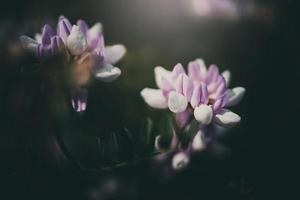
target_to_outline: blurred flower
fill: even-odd
[[[240,121],[240,117],[238,115],[227,109],[225,107],[233,106],[240,102],[244,94],[245,90],[243,87],[237,87],[229,90],[228,87],[230,76],[230,72],[226,71],[220,74],[217,65],[212,65],[207,69],[202,59],[197,59],[197,60],[190,62],[188,66],[188,75],[181,64],[177,64],[171,72],[161,67],[155,67],[155,79],[159,89],[154,89],[146,88],[141,91],[141,95],[149,106],[160,109],[166,108],[168,107],[172,112],[177,114],[177,120],[182,127],[185,124],[189,118],[188,116],[192,113],[197,121],[202,125],[207,125],[213,122],[224,127],[229,127],[236,124]]]
[[[72,97],[72,105],[75,111],[77,112],[81,112],[85,110],[86,110],[88,94],[88,90],[86,89],[80,89],[72,91],[71,95]]]
[[[36,40],[26,36],[21,36],[20,39],[22,43],[24,48],[30,50],[28,51],[34,52],[36,56],[40,58],[42,57],[46,57],[57,53],[64,45],[64,44],[61,37],[57,36],[55,32],[50,25],[46,24],[45,24],[42,29],[42,34],[39,34],[36,36]]]
[[[203,138],[204,136],[203,130],[199,129],[195,136],[194,137],[191,144],[191,149],[195,151],[200,151],[205,148],[205,143]]]
[[[75,90],[75,94],[82,93],[78,96],[87,96],[87,91],[83,88],[89,81],[92,74],[95,78],[104,82],[110,82],[116,79],[121,74],[121,70],[113,65],[119,61],[126,53],[126,48],[121,44],[105,47],[104,41],[104,37],[101,23],[97,23],[93,26],[90,29],[84,20],[78,20],[76,25],[72,25],[68,19],[63,16],[61,16],[58,21],[56,31],[49,25],[47,24],[43,26],[41,34],[36,34],[34,39],[27,36],[21,36],[20,40],[24,48],[35,54],[40,59],[55,55],[62,51],[67,52],[68,56],[67,57],[71,67],[70,72],[71,87],[74,88],[72,92],[72,97]],[[80,98],[79,102],[77,98],[72,100],[73,108],[78,112],[84,111],[86,108],[86,102],[87,98]]]
[[[186,153],[182,151],[183,152],[179,152],[174,155],[172,159],[172,168],[177,171],[183,170],[189,163],[190,159],[189,154]]]

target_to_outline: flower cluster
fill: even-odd
[[[244,94],[245,90],[243,87],[237,87],[232,89],[228,89],[230,75],[230,71],[225,71],[220,75],[217,65],[212,65],[207,69],[202,59],[198,59],[188,64],[188,73],[186,74],[185,70],[181,64],[177,64],[171,72],[159,66],[155,68],[155,79],[159,89],[154,89],[146,88],[141,91],[141,95],[149,106],[160,109],[169,108],[172,112],[177,114],[178,122],[180,126],[186,125],[190,115],[193,114],[196,120],[202,125],[208,125],[213,122],[224,127],[229,127],[238,123],[241,118],[237,114],[225,108],[235,105],[240,102]]]
[[[230,71],[225,71],[220,74],[217,65],[212,65],[207,69],[202,59],[196,59],[188,64],[188,74],[181,64],[177,64],[171,72],[159,66],[154,69],[155,75],[155,79],[158,89],[145,88],[141,91],[141,95],[149,106],[159,109],[169,108],[169,110],[176,114],[176,122],[179,128],[183,131],[183,135],[186,135],[185,130],[189,129],[193,131],[192,122],[196,121],[196,128],[192,134],[193,136],[187,146],[183,147],[178,137],[181,133],[176,133],[174,128],[172,135],[169,148],[173,150],[180,150],[174,156],[172,160],[172,166],[174,170],[179,170],[185,167],[189,162],[189,157],[192,152],[202,150],[210,139],[205,137],[213,126],[211,125],[216,125],[224,127],[230,127],[236,124],[241,120],[240,116],[225,108],[238,104],[241,100],[245,92],[244,87],[236,87],[232,89],[228,88],[230,77]],[[163,150],[160,145],[161,135],[157,135],[155,142],[155,148],[158,150]]]
[[[68,19],[63,16],[61,16],[58,21],[56,30],[47,24],[42,27],[41,34],[36,34],[35,39],[25,36],[20,36],[21,43],[23,44],[24,48],[35,54],[37,58],[42,59],[52,55],[58,54],[62,51],[67,52],[72,63],[75,63],[72,76],[75,81],[74,88],[71,93],[72,97],[72,104],[74,109],[78,112],[84,111],[86,108],[87,94],[87,89],[81,88],[88,82],[91,73],[95,78],[104,82],[110,82],[116,79],[121,74],[121,70],[113,65],[121,59],[126,52],[126,48],[122,45],[105,46],[102,26],[99,22],[90,28],[89,28],[85,21],[81,20],[77,20],[77,24],[73,25],[71,23]]]

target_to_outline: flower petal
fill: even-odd
[[[168,90],[173,89],[172,83],[170,82],[171,72],[163,68],[163,67],[158,66],[154,68],[155,80],[158,87],[163,90]]]
[[[181,63],[179,63],[175,65],[172,71],[172,76],[174,79],[178,79],[177,78],[180,74],[185,73],[185,71]]]
[[[213,115],[213,111],[211,106],[205,105],[200,105],[200,106],[195,108],[194,113],[194,117],[195,115],[196,120],[202,124],[207,125],[212,121]]]
[[[99,49],[99,44],[96,44],[100,42],[103,47],[104,47],[104,41],[103,32],[103,28],[101,23],[96,23],[95,25],[90,28],[87,32],[87,40],[88,44],[91,49],[94,49],[98,47]]]
[[[86,89],[81,89],[73,91],[71,95],[72,97],[72,102],[71,100],[73,108],[76,112],[82,112],[86,110],[87,104],[88,94],[88,90]]]
[[[109,64],[107,64],[102,67],[99,68],[94,72],[95,78],[104,82],[111,82],[121,75],[121,71],[120,69]]]
[[[188,66],[188,76],[194,81],[201,81],[203,80],[205,75],[206,75],[207,71],[204,61],[201,59],[196,59],[196,60],[189,63]]]
[[[195,135],[193,140],[192,143],[192,149],[195,151],[200,151],[205,148],[205,143],[203,138],[204,136],[204,134],[202,130],[199,130],[196,135]]]
[[[156,89],[144,88],[140,93],[146,103],[150,106],[154,108],[160,109],[164,109],[167,108],[167,100],[162,93],[162,91],[158,89]]]
[[[192,95],[191,100],[190,102],[192,107],[195,108],[199,105],[201,96],[201,87],[200,85],[196,85],[198,86],[194,87]]]
[[[84,35],[86,36],[88,30],[88,26],[86,22],[85,21],[80,19],[80,20],[77,21],[77,26],[78,24],[79,28]]]
[[[202,83],[201,86],[201,94],[200,103],[205,104],[207,104],[209,100],[208,95],[208,89],[206,85],[207,84]]]
[[[98,22],[99,23],[94,24],[88,31],[88,33],[89,37],[94,38],[98,37],[99,33],[102,33],[103,32],[103,28],[102,24]]]
[[[170,80],[165,77],[161,77],[161,81],[162,85],[161,90],[163,91],[164,95],[167,95],[170,91],[174,90],[174,86]]]
[[[189,163],[190,159],[188,154],[184,152],[180,152],[178,153],[177,153],[173,156],[172,161],[172,168],[177,171],[183,170]]]
[[[186,95],[187,100],[190,101],[192,96],[193,90],[193,83],[191,79],[190,81],[190,79],[185,73],[181,73],[183,74],[180,74],[176,81],[176,91],[179,93],[184,95],[185,97]]]
[[[168,100],[168,106],[171,111],[175,113],[179,113],[185,111],[187,107],[188,103],[187,98],[181,94],[178,93],[174,91],[170,92]]]
[[[218,110],[221,109],[223,104],[224,97],[221,97],[219,98],[214,102],[213,107],[214,112],[220,111]]]
[[[190,115],[189,111],[186,111],[176,114],[176,124],[179,126],[177,127],[183,128],[187,123],[190,117]]]
[[[123,45],[119,44],[117,45],[109,46],[105,47],[105,58],[108,63],[113,64],[117,63],[125,54],[126,52],[126,47]]]
[[[226,95],[228,100],[227,101],[226,105],[227,107],[236,105],[241,101],[243,97],[245,92],[245,88],[241,87],[237,87],[232,89],[227,90]]]
[[[51,39],[51,44],[52,54],[55,54],[56,53],[63,48],[63,44],[64,46],[62,39],[58,36],[53,36]]]
[[[214,121],[219,125],[225,127],[230,127],[235,125],[240,122],[241,119],[240,116],[235,113],[231,111],[226,109],[223,109],[219,112],[221,113],[216,114]]]
[[[51,37],[54,36],[54,32],[51,26],[47,24],[45,24],[42,29],[41,44],[45,45],[49,45],[51,42]]]
[[[72,27],[72,26],[69,20],[63,16],[62,15],[59,19],[57,27],[57,35],[61,37],[64,42],[66,43],[67,39],[70,34]]]
[[[38,43],[42,43],[42,34],[38,33],[36,33],[34,39],[35,37],[35,39]]]
[[[87,46],[87,42],[85,37],[81,31],[80,30],[78,26],[74,25],[72,28],[71,32],[67,39],[67,46],[72,55],[79,55],[83,53],[86,50]]]
[[[37,57],[42,58],[49,56],[52,54],[52,50],[51,45],[47,45],[39,44],[37,48],[36,55],[37,53]]]
[[[224,96],[225,93],[227,88],[226,86],[226,82],[224,78],[225,77],[219,76],[218,82],[219,80],[217,88],[215,93],[217,98],[221,96]]]
[[[225,70],[222,74],[223,78],[224,77],[227,87],[228,87],[230,82],[231,76],[231,72],[229,70]]]
[[[207,72],[206,79],[206,81],[205,79],[206,83],[210,83],[214,81],[217,81],[217,79],[219,75],[219,71],[217,66],[213,64],[212,66],[211,64]]]
[[[38,44],[39,46],[38,42],[31,38],[27,36],[23,35],[24,36],[20,36],[20,38],[19,38],[22,45],[24,49],[29,50],[31,52],[35,53],[37,52]]]

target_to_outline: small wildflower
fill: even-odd
[[[161,67],[156,67],[154,71],[155,73],[155,79],[159,89],[154,89],[146,88],[141,91],[141,95],[149,106],[160,109],[169,108],[169,110],[176,114],[178,121],[182,127],[185,123],[181,120],[187,120],[189,115],[193,114],[195,119],[202,125],[208,125],[213,122],[224,127],[229,127],[235,125],[240,121],[240,117],[233,112],[225,108],[238,104],[241,100],[244,94],[245,90],[243,87],[237,87],[229,90],[228,87],[230,76],[230,72],[226,71],[220,74],[217,65],[212,65],[207,69],[202,59],[197,59],[197,60],[190,62],[188,66],[188,75],[181,64],[177,64],[171,72]]]
[[[71,87],[76,88],[72,90],[72,97],[74,92],[77,94],[83,92],[80,96],[84,96],[89,93],[83,88],[89,81],[92,74],[95,79],[105,82],[111,82],[121,75],[121,70],[113,65],[119,61],[126,54],[126,48],[121,44],[110,46],[105,46],[103,30],[101,23],[97,23],[93,26],[90,29],[84,20],[78,20],[76,25],[72,25],[70,21],[62,15],[58,21],[57,26],[55,31],[49,24],[44,25],[40,34],[36,34],[34,39],[27,36],[21,36],[20,40],[24,48],[35,54],[38,59],[43,59],[57,54],[64,50],[69,54],[71,69],[70,72]],[[82,102],[88,99],[82,97],[80,105],[76,105],[79,101],[75,99],[72,99],[73,109],[80,113],[86,109],[86,102]]]

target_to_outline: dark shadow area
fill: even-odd
[[[211,13],[200,10],[200,15],[193,9],[193,0],[87,0],[83,1],[77,0],[29,0],[23,1],[11,0],[5,2],[0,8],[0,178],[1,187],[0,199],[142,199],[266,199],[277,198],[288,199],[296,190],[298,184],[294,183],[298,150],[297,138],[300,106],[299,91],[300,80],[299,45],[299,13],[297,7],[297,1],[233,0],[234,9],[221,8]],[[222,136],[219,142],[230,149],[229,155],[217,155],[208,150],[194,157],[187,169],[170,177],[163,177],[164,166],[153,166],[151,159],[143,159],[128,166],[115,170],[99,173],[83,171],[66,156],[64,150],[52,137],[57,131],[54,119],[67,117],[72,130],[63,136],[75,150],[77,158],[82,160],[89,166],[99,165],[99,160],[94,153],[96,140],[89,140],[89,135],[99,137],[126,127],[134,133],[148,115],[157,123],[167,111],[160,111],[148,108],[140,96],[140,91],[145,87],[155,87],[153,69],[159,65],[170,69],[179,62],[186,66],[188,62],[198,57],[203,58],[207,64],[217,64],[221,70],[228,69],[232,72],[231,86],[242,86],[246,88],[246,94],[243,101],[233,110],[242,117],[241,123]],[[128,53],[118,65],[122,71],[121,77],[113,83],[92,82],[89,91],[89,103],[86,113],[79,115],[72,111],[71,105],[64,105],[63,109],[67,109],[68,116],[63,116],[58,112],[52,113],[51,102],[65,101],[57,91],[47,90],[43,93],[39,93],[42,79],[21,70],[33,59],[25,55],[18,41],[18,37],[23,34],[33,36],[44,23],[56,24],[58,17],[62,14],[75,23],[77,19],[84,19],[91,25],[99,21],[103,24],[107,44],[123,43],[128,49]]]

